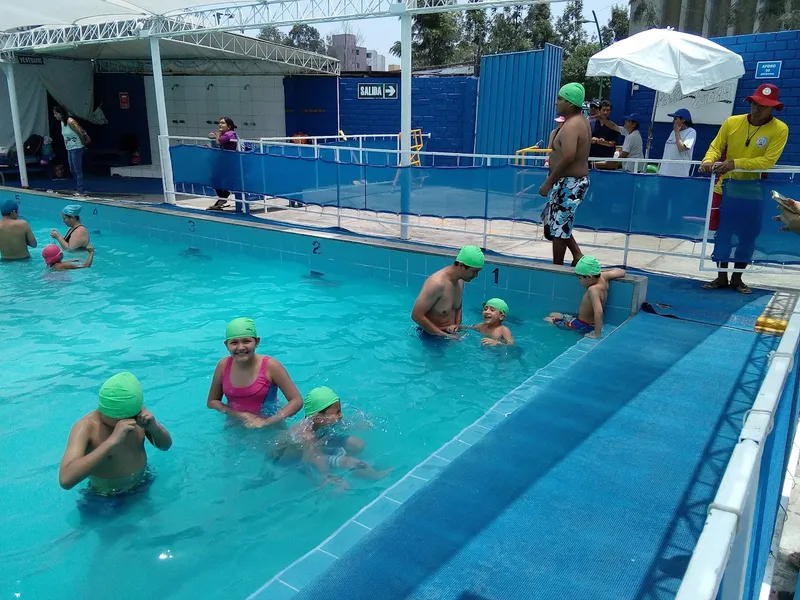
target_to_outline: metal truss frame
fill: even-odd
[[[34,28],[23,31],[0,34],[0,57],[6,58],[9,53],[110,42],[148,36],[169,37],[181,33],[208,33],[214,31],[229,31],[260,28],[266,26],[285,26],[299,24],[362,19],[423,13],[449,12],[534,4],[563,2],[567,0],[402,0],[394,2],[390,0],[265,0],[257,2],[191,10],[163,16],[143,17],[125,17],[110,21],[84,25],[52,26]]]
[[[196,32],[172,36],[165,38],[172,42],[190,45],[194,47],[204,48],[233,55],[242,59],[249,59],[293,66],[303,70],[334,75],[340,75],[340,62],[335,58],[303,50],[277,44],[242,35],[227,34],[211,31]],[[233,61],[223,61],[213,58],[208,60],[224,63]]]

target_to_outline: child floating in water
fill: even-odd
[[[591,338],[600,338],[602,333],[604,307],[607,300],[610,280],[618,279],[625,276],[625,270],[617,268],[602,271],[599,263],[596,258],[586,255],[579,260],[574,269],[580,283],[586,290],[582,300],[577,317],[569,314],[554,312],[544,319],[558,326],[578,331]]]
[[[484,336],[481,342],[484,345],[503,345],[501,344],[514,345],[514,340],[509,328],[502,323],[508,314],[509,310],[507,303],[501,299],[497,298],[492,298],[484,303],[482,315],[483,317],[483,322],[472,326],[461,326],[460,329],[472,329],[476,330]]]
[[[132,373],[122,372],[108,379],[100,389],[97,409],[84,416],[74,424],[70,433],[67,446],[59,468],[59,482],[62,488],[70,489],[88,477],[90,492],[103,496],[115,496],[133,492],[147,481],[145,470],[147,458],[144,446],[145,437],[155,447],[166,452],[173,443],[170,434],[143,405],[143,394],[140,382]]]
[[[95,252],[94,247],[88,242],[85,247],[89,254],[86,260],[82,263],[76,259],[64,261],[64,255],[62,249],[58,246],[54,244],[47,245],[42,252],[42,256],[49,268],[58,271],[87,268],[91,268]]]
[[[216,410],[241,421],[247,428],[258,428],[278,424],[297,413],[303,405],[301,394],[284,367],[276,359],[255,353],[260,342],[254,321],[248,318],[237,318],[228,323],[226,330],[225,346],[231,355],[220,360],[216,367],[207,399],[207,407]],[[287,400],[286,406],[278,410],[277,393],[279,388]],[[227,404],[222,402],[223,394],[227,400]]]
[[[355,476],[367,479],[381,479],[391,471],[376,471],[366,462],[353,456],[363,451],[365,445],[363,440],[353,436],[335,433],[330,428],[342,419],[342,411],[340,397],[329,387],[318,387],[308,392],[304,400],[305,419],[293,427],[289,433],[290,441],[286,442],[275,451],[273,458],[278,462],[293,462],[301,459],[313,467],[322,478],[324,483],[332,482],[341,485],[341,480],[329,474],[332,469],[352,470]]]

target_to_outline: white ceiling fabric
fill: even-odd
[[[121,18],[143,17],[156,15],[169,16],[197,7],[230,6],[238,4],[253,4],[252,0],[245,2],[205,2],[197,0],[70,0],[40,0],[24,5],[9,2],[7,6],[3,6],[1,25],[3,31],[10,31],[21,27],[42,26],[59,26],[112,21]]]

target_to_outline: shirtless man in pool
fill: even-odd
[[[436,272],[427,279],[415,302],[411,316],[420,329],[430,336],[443,337],[450,337],[457,332],[462,320],[462,299],[464,282],[469,282],[476,278],[484,264],[483,252],[476,246],[465,246],[459,252],[454,263]]]
[[[0,258],[5,261],[26,259],[30,258],[28,247],[36,248],[37,241],[27,221],[18,218],[18,206],[16,202],[8,200],[0,208],[0,213],[3,217],[0,221]]]

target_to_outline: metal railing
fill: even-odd
[[[770,365],[752,408],[747,411],[742,429],[713,502],[709,507],[706,521],[677,594],[676,600],[743,600],[751,555],[751,544],[757,495],[762,465],[762,457],[767,440],[773,430],[775,419],[788,377],[794,365],[800,337],[800,305],[796,306],[776,352],[772,353]]]
[[[705,218],[701,214],[683,219],[698,221],[694,239],[669,234],[666,230],[635,231],[630,223],[615,229],[575,227],[581,246],[611,250],[621,253],[621,265],[628,266],[630,253],[698,260],[700,271],[715,272],[721,270],[733,272],[735,268],[722,269],[711,260],[708,254],[712,238],[709,226],[715,178],[708,178]],[[478,214],[464,218],[406,214],[401,212],[378,211],[366,205],[362,208],[321,203],[323,214],[328,208],[336,211],[336,226],[341,227],[342,220],[377,224],[383,227],[396,226],[399,222],[422,231],[447,231],[480,235],[483,247],[487,247],[488,239],[523,241],[545,241],[541,225],[525,219],[490,217],[488,190],[485,210]],[[353,144],[357,139],[360,147],[336,145],[340,136],[314,137],[315,144],[295,144],[288,138],[239,139],[239,148],[280,156],[297,158],[302,153],[305,158],[320,159],[322,152],[329,162],[366,169],[377,166],[397,168],[391,188],[402,188],[401,169],[397,167],[398,150],[363,146],[373,140],[397,140],[397,134],[348,137]],[[419,176],[415,177],[417,167],[411,167],[412,185],[423,188],[426,169],[442,163],[455,167],[485,167],[510,166],[516,169],[513,196],[514,205],[524,206],[538,203],[543,207],[546,200],[538,195],[539,182],[526,179],[540,174],[541,170],[525,170],[525,166],[541,166],[547,157],[539,154],[505,155],[472,154],[420,151],[423,163]],[[315,203],[277,195],[246,193],[237,195],[236,204],[246,212],[277,207],[308,211]],[[612,160],[624,164],[635,164],[641,171],[645,165],[675,163],[686,165],[687,161],[627,158]],[[169,136],[165,141],[170,145],[210,145],[211,139],[195,137]],[[761,264],[749,267],[759,271],[798,273],[798,267],[782,264],[768,265]],[[176,195],[193,197],[205,195],[203,188],[189,185],[175,191]],[[793,178],[799,167],[781,167],[770,171]],[[641,172],[630,173],[621,177],[653,178],[657,175]],[[308,182],[309,190],[319,188],[320,178],[317,165],[314,183]],[[496,221],[510,222],[510,226],[501,228],[491,226]],[[630,221],[634,219],[635,197],[630,206]],[[358,176],[367,187],[366,175]],[[701,161],[690,161],[692,169]],[[662,181],[682,178],[660,177]],[[605,159],[590,159],[599,162],[610,161]],[[342,186],[359,181],[345,181]],[[698,178],[690,178],[696,185]],[[484,191],[477,188],[471,192]]]

